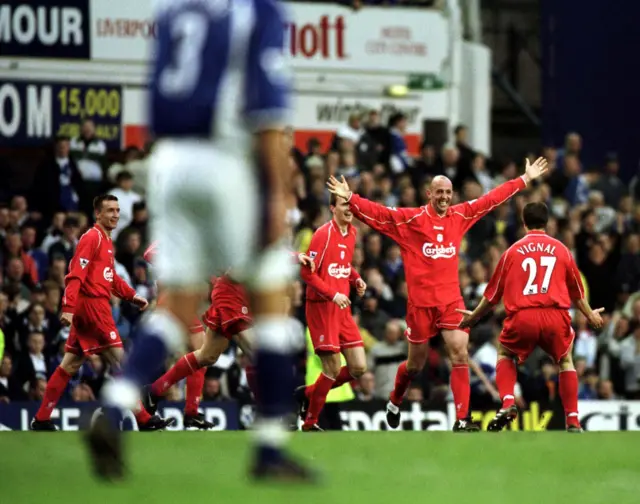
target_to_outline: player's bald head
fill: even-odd
[[[452,188],[452,184],[451,180],[447,177],[443,175],[436,175],[432,180],[430,186],[431,190]]]

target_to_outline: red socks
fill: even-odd
[[[325,404],[327,395],[333,386],[335,381],[335,380],[328,377],[325,374],[321,373],[315,383],[311,392],[308,396],[310,401],[307,416],[304,423],[303,428],[312,426],[317,423],[320,414]]]
[[[407,389],[411,381],[415,375],[408,372],[407,367],[407,361],[405,361],[400,364],[397,371],[394,390],[390,393],[390,400],[394,405],[399,406],[401,404]]]
[[[38,411],[34,417],[39,421],[43,421],[50,420],[52,412],[66,388],[71,377],[63,368],[57,367],[55,371],[47,383],[46,390],[42,402]]]
[[[517,370],[515,362],[511,359],[507,358],[503,358],[498,360],[496,368],[496,383],[500,397],[502,401],[502,408],[505,409],[513,405],[515,401],[514,392],[515,386],[517,379]]]
[[[469,369],[467,364],[454,364],[451,371],[450,384],[456,409],[456,417],[458,420],[466,418],[469,414],[470,388],[470,384]]]
[[[170,369],[161,377],[152,384],[151,389],[152,393],[158,396],[163,396],[171,386],[190,375],[196,372],[200,367],[193,352],[184,356],[177,361],[174,366]]]
[[[332,388],[336,388],[354,380],[354,378],[349,371],[348,366],[342,366],[339,373],[336,378],[332,387]]]
[[[185,415],[194,416],[198,414],[198,408],[200,401],[205,380],[206,367],[203,367],[186,377],[186,388],[185,409],[184,411]]]
[[[139,402],[138,405],[138,411],[133,411],[134,415],[139,426],[144,425],[149,421],[152,417],[145,409],[141,402]]]
[[[567,425],[574,425],[579,426],[578,411],[578,380],[576,371],[574,370],[567,370],[559,372],[559,391],[561,399],[565,412]]]

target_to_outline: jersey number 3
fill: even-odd
[[[538,265],[535,259],[529,257],[523,260],[522,265],[523,270],[529,273],[528,280],[523,290],[523,295],[534,295],[540,293],[545,295],[548,291],[552,275],[556,262],[557,258],[552,256],[542,256],[540,259],[540,266],[545,268],[544,276],[540,288],[536,282],[535,284],[538,270]]]
[[[193,12],[184,12],[177,15],[171,22],[171,32],[173,51],[173,61],[171,65],[164,68],[160,76],[159,84],[163,94],[168,96],[185,97],[192,94],[198,83],[202,70],[202,52],[208,36],[208,19],[201,14]]]

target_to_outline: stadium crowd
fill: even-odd
[[[121,218],[114,235],[117,271],[142,296],[152,299],[157,295],[151,268],[141,257],[149,241],[145,190],[150,146],[142,150],[132,146],[120,153],[109,153],[103,141],[96,138],[93,122],[85,121],[80,138],[57,137],[45,160],[38,166],[28,189],[0,191],[0,356],[0,402],[42,399],[47,379],[60,362],[68,332],[59,322],[59,311],[67,267],[80,235],[92,225],[91,200],[98,193],[108,190],[120,200]],[[546,201],[553,213],[547,232],[562,241],[575,256],[586,284],[591,306],[605,308],[606,325],[599,333],[589,328],[580,312],[572,314],[576,334],[574,355],[580,381],[580,399],[640,398],[640,183],[636,178],[627,185],[618,178],[618,163],[613,153],[600,167],[584,167],[581,161],[581,137],[576,133],[568,133],[564,146],[544,148],[541,153],[549,160],[551,172],[545,181],[519,194],[476,224],[467,234],[460,255],[459,276],[467,308],[474,309],[501,254],[524,233],[519,212],[528,201]],[[425,205],[429,180],[439,173],[452,179],[457,201],[471,200],[520,172],[522,160],[489,159],[469,147],[465,126],[456,127],[454,140],[445,146],[424,143],[417,157],[408,156],[403,136],[407,118],[397,113],[388,118],[373,110],[363,116],[354,115],[338,130],[328,151],[314,138],[302,151],[293,146],[293,130],[286,133],[291,146],[291,197],[289,215],[292,243],[299,251],[306,251],[313,231],[331,217],[325,183],[329,175],[344,175],[354,192],[393,208]],[[352,263],[369,285],[364,299],[352,298],[354,315],[364,338],[370,369],[354,386],[359,400],[386,399],[393,386],[398,364],[406,359],[407,346],[404,337],[407,289],[399,247],[357,221],[359,243]],[[499,308],[472,331],[470,353],[476,365],[472,378],[472,407],[494,406],[500,403],[495,385],[496,345],[503,315]],[[247,399],[248,391],[243,370],[247,360],[233,348],[207,373],[203,400]],[[558,394],[556,365],[538,352],[519,368],[518,404],[553,401]],[[434,338],[427,367],[409,390],[408,400],[441,400],[449,398],[449,365],[440,339]],[[65,399],[79,402],[95,400],[109,370],[98,356],[92,357],[70,383]],[[123,340],[127,341],[140,312],[114,298],[112,310]],[[298,281],[293,289],[291,315],[304,323],[303,287]],[[182,389],[173,388],[168,399],[182,399]]]

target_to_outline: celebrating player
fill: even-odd
[[[211,295],[211,305],[203,317],[203,321],[207,329],[198,349],[179,359],[173,367],[151,385],[144,388],[142,400],[146,410],[153,415],[156,411],[158,402],[174,384],[185,378],[187,379],[187,397],[198,395],[195,404],[195,420],[192,411],[185,411],[185,427],[208,429],[213,427],[197,409],[203,385],[199,383],[199,389],[189,391],[189,379],[200,374],[204,375],[207,366],[213,365],[228,347],[229,341],[234,340],[245,354],[253,360],[255,340],[252,330],[252,318],[249,308],[249,299],[245,288],[226,274],[214,280],[214,285]],[[257,397],[257,389],[255,367],[252,363],[246,368],[247,380],[252,393]],[[314,271],[315,266],[314,261],[304,254],[292,253],[292,257],[309,271]]]
[[[65,288],[61,319],[62,324],[71,328],[65,348],[65,354],[62,361],[49,380],[42,403],[30,426],[33,431],[58,430],[50,419],[52,412],[70,380],[80,369],[88,355],[101,354],[114,369],[118,369],[124,355],[123,346],[112,315],[110,301],[112,295],[131,302],[142,310],[146,309],[148,302],[140,296],[116,274],[114,267],[114,253],[111,233],[118,223],[120,210],[117,198],[111,195],[103,195],[95,198],[93,205],[97,223],[81,237],[69,266],[69,272],[65,279]],[[161,430],[173,423],[173,419],[167,420],[151,415],[139,407],[133,407],[140,430]]]
[[[488,425],[489,431],[500,431],[517,417],[518,411],[514,403],[514,391],[517,375],[515,359],[522,363],[538,345],[560,365],[559,390],[566,417],[566,427],[569,432],[582,432],[578,417],[578,380],[572,359],[572,350],[575,334],[571,326],[571,318],[568,311],[572,300],[593,327],[600,328],[604,324],[601,315],[603,308],[592,310],[584,296],[584,290],[578,268],[569,250],[559,241],[547,235],[545,231],[549,215],[545,203],[528,203],[522,210],[526,236],[512,245],[502,256],[479,304],[474,311],[458,310],[465,318],[459,327],[469,327],[475,323],[494,305],[502,298],[507,316],[499,338],[498,359],[496,370],[496,382],[503,406]]]
[[[309,247],[308,255],[316,260],[316,273],[305,268],[301,270],[302,279],[307,283],[306,308],[306,318],[314,348],[321,361],[323,371],[313,385],[299,387],[295,392],[303,422],[302,431],[322,430],[316,423],[330,390],[360,377],[366,371],[366,358],[360,333],[351,313],[349,295],[351,285],[355,286],[359,296],[363,296],[367,286],[351,264],[356,242],[356,228],[351,224],[353,216],[348,203],[332,194],[330,204],[334,219],[319,228],[313,235]],[[345,357],[347,365],[341,368],[340,351]]]
[[[468,419],[470,390],[468,360],[468,333],[458,328],[462,316],[455,310],[464,307],[458,279],[458,253],[463,236],[479,219],[526,187],[529,182],[545,173],[547,163],[542,157],[531,164],[527,160],[525,174],[503,184],[477,199],[452,206],[453,189],[451,181],[443,176],[435,176],[427,193],[429,204],[419,208],[390,208],[374,203],[351,192],[344,178],[340,182],[332,176],[327,184],[330,192],[347,200],[356,217],[377,231],[395,240],[401,249],[408,287],[407,325],[406,338],[410,344],[408,359],[399,366],[394,387],[387,405],[387,422],[391,428],[398,428],[400,421],[400,405],[411,381],[424,366],[428,355],[428,340],[441,331],[452,363],[451,384],[457,416],[453,431],[477,431],[478,427]]]

